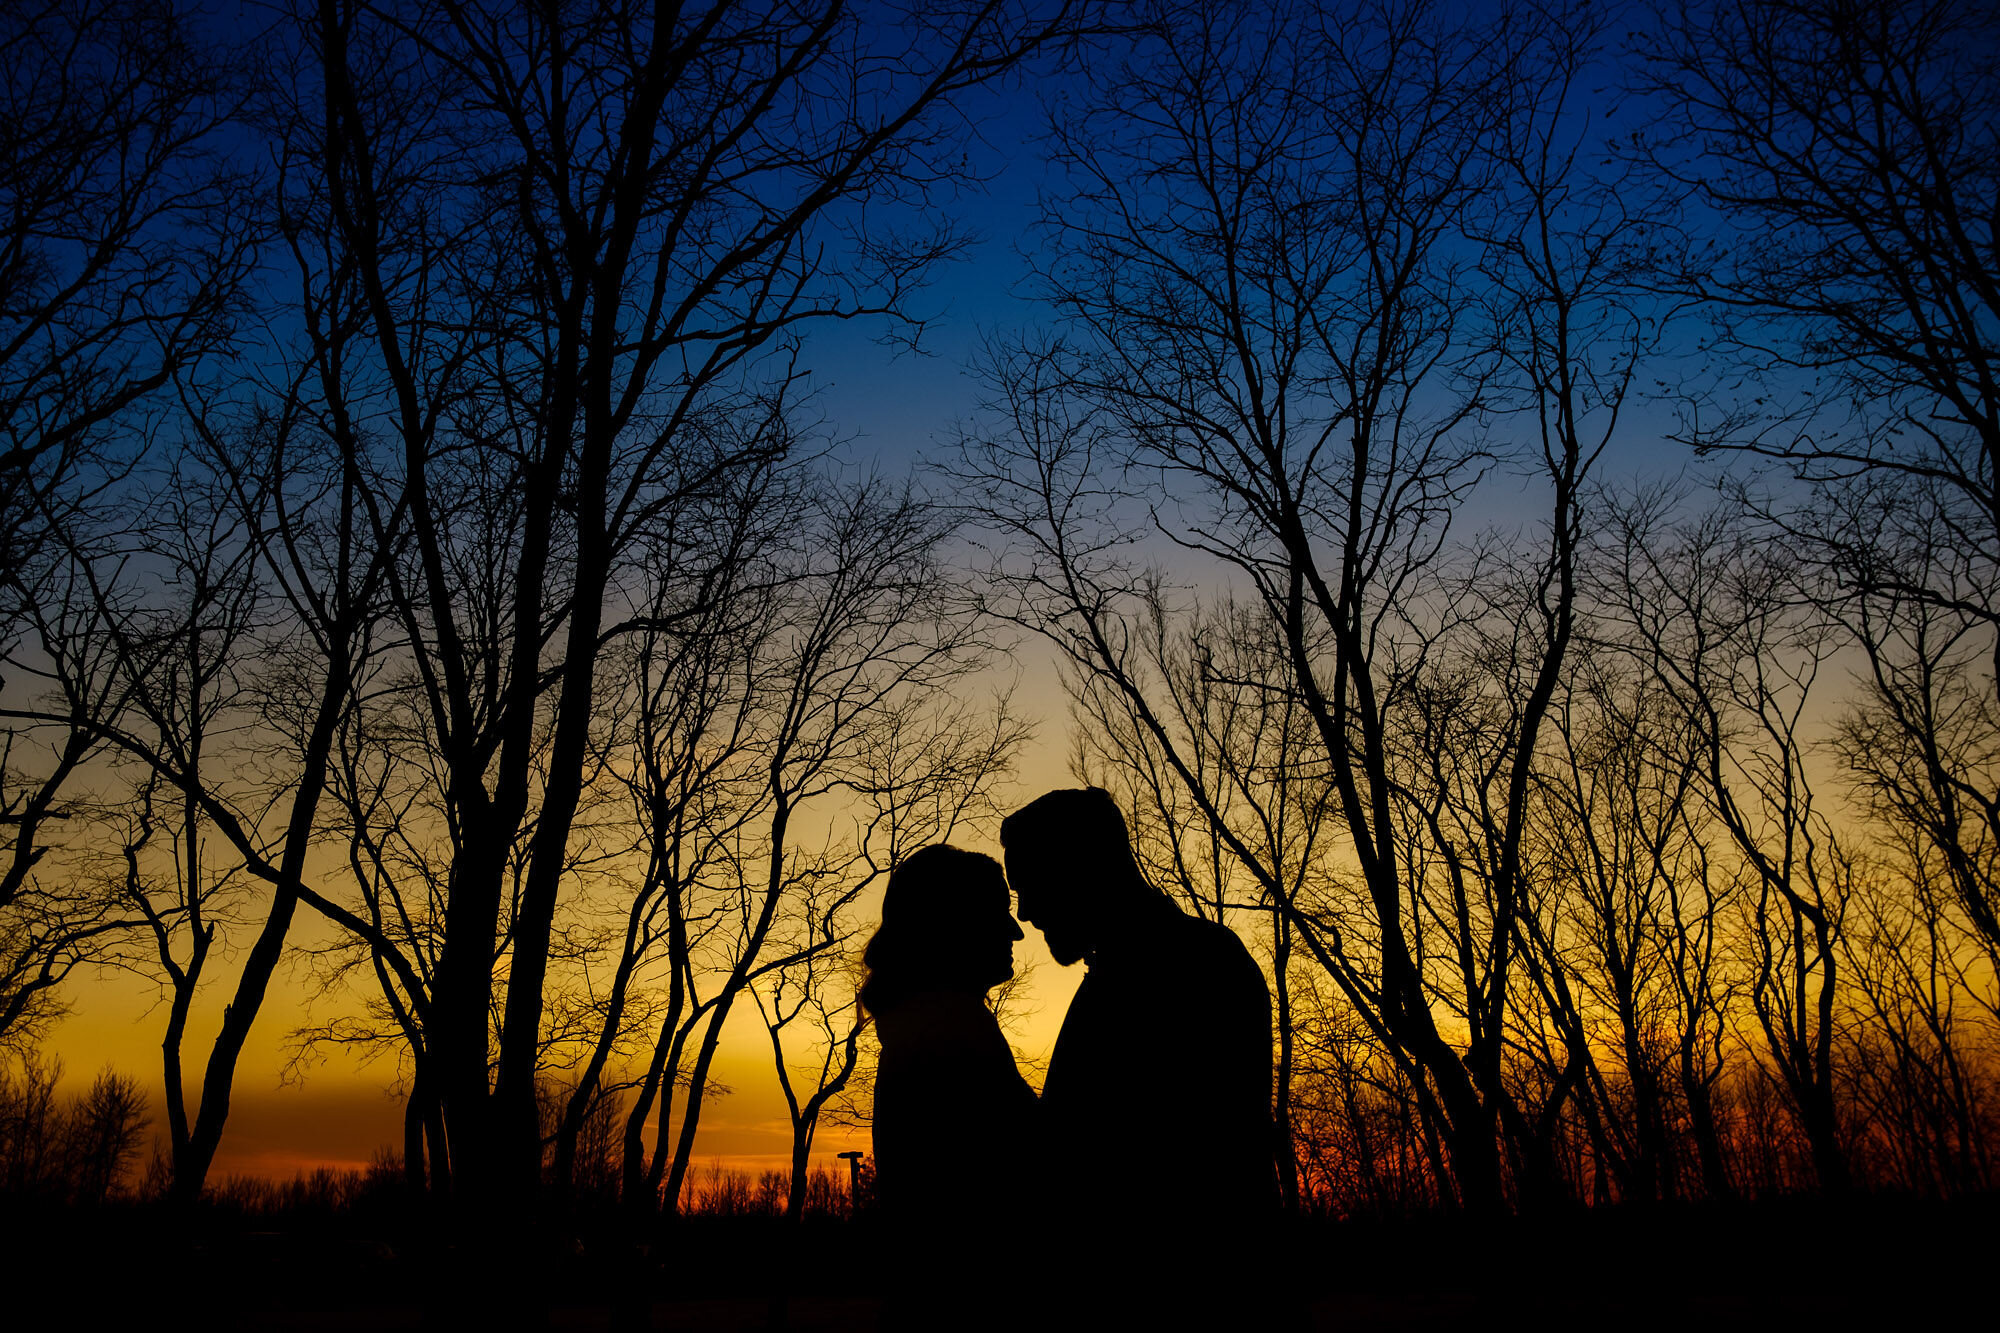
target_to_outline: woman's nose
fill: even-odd
[[[1025,938],[1019,923],[1009,916],[1009,938],[1012,940],[1021,940]]]

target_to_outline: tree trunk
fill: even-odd
[[[797,1223],[802,1219],[808,1184],[810,1147],[816,1131],[817,1112],[812,1110],[794,1125],[790,1180],[785,1216],[788,1223]]]
[[[441,1113],[449,1132],[455,1191],[476,1208],[490,1193],[489,1072],[488,1006],[493,984],[493,951],[498,922],[505,847],[482,791],[476,799],[457,801],[466,834],[450,870],[444,942],[438,966],[430,1038]]]
[[[1274,913],[1274,930],[1277,937],[1274,951],[1273,980],[1274,1017],[1277,1031],[1277,1056],[1275,1074],[1273,1129],[1282,1205],[1287,1215],[1296,1215],[1300,1205],[1299,1168],[1292,1113],[1292,1089],[1296,1054],[1289,980],[1289,962],[1292,946],[1289,919],[1283,912]]]
[[[350,665],[337,650],[329,667],[313,728],[309,733],[269,913],[245,963],[233,1000],[225,1008],[222,1024],[206,1068],[199,1110],[190,1133],[185,1163],[177,1163],[168,1198],[175,1206],[188,1207],[199,1199],[225,1127],[237,1063],[260,1010],[295,913],[306,856],[310,847],[335,729],[346,702]],[[345,647],[345,635],[328,636],[340,649]]]
[[[731,973],[714,1002],[714,1011],[699,1049],[667,1182],[664,1205],[669,1212],[677,1211],[691,1157],[709,1071],[735,998],[742,992],[771,927],[783,888],[783,864],[791,807],[779,781],[779,761],[771,768],[774,805],[769,834],[771,846],[761,909]]]
[[[1694,1139],[1704,1192],[1707,1198],[1717,1201],[1732,1201],[1736,1196],[1726,1167],[1714,1104],[1713,1082],[1702,1079],[1684,1064],[1682,1076],[1683,1089],[1688,1108],[1691,1135]]]
[[[425,1081],[420,1071],[413,1077],[410,1091],[405,1104],[403,1120],[403,1166],[405,1183],[413,1196],[421,1196],[426,1188],[424,1140],[424,1107]]]

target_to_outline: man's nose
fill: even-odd
[[[1009,921],[1010,931],[1010,939],[1015,940],[1021,940],[1025,938],[1024,934],[1018,922],[1014,920],[1010,917]]]

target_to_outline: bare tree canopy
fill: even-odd
[[[486,1271],[580,1219],[671,1253],[689,1213],[767,1210],[795,1245],[828,1213],[866,1209],[823,1174],[831,1126],[866,1125],[877,1045],[857,993],[858,955],[890,868],[925,844],[985,839],[1057,757],[1120,805],[1146,881],[1245,942],[1273,997],[1271,1106],[1285,1204],[1302,1216],[1502,1215],[1892,1189],[1952,1199],[1994,1188],[2000,1111],[2000,38],[1990,7],[1944,0],[1707,0],[1645,12],[1590,3],[1005,0],[521,5],[495,0],[285,0],[227,16],[162,0],[41,0],[0,19],[0,1190],[68,1209],[119,1207],[159,1120],[147,1189],[191,1209],[227,1175],[232,1103],[280,1034],[297,1078],[336,1051],[393,1090],[402,1144],[369,1178],[437,1210],[482,1301],[541,1298]],[[42,1046],[102,971],[154,996],[145,1079],[109,1069],[70,1103]],[[923,358],[963,290],[984,328],[959,416],[884,440],[869,416],[929,403]],[[777,1165],[755,1191],[703,1162],[755,1076]],[[989,179],[1036,192],[1025,235],[987,236]]]

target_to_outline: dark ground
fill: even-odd
[[[558,1329],[662,1329],[685,1333],[747,1333],[780,1327],[798,1333],[862,1333],[875,1325],[869,1232],[823,1219],[790,1234],[772,1220],[690,1220],[661,1235],[646,1256],[589,1230],[468,1269],[423,1219],[379,1213],[247,1221],[213,1213],[188,1219],[145,1205],[86,1213],[11,1208],[0,1214],[0,1285],[11,1327],[171,1326],[192,1321],[216,1329],[507,1327],[535,1323],[537,1274],[546,1277],[547,1323]],[[1312,1330],[1725,1329],[1992,1327],[2000,1230],[2000,1198],[1923,1202],[1876,1197],[1839,1205],[1803,1198],[1729,1208],[1709,1206],[1605,1209],[1479,1226],[1468,1219],[1300,1224],[1285,1255],[1245,1263],[1246,1282],[1286,1271],[1310,1297]],[[984,1282],[1015,1291],[1023,1329],[1037,1324],[1030,1269],[1019,1253],[994,1256]],[[486,1291],[486,1308],[468,1310],[443,1292]]]

